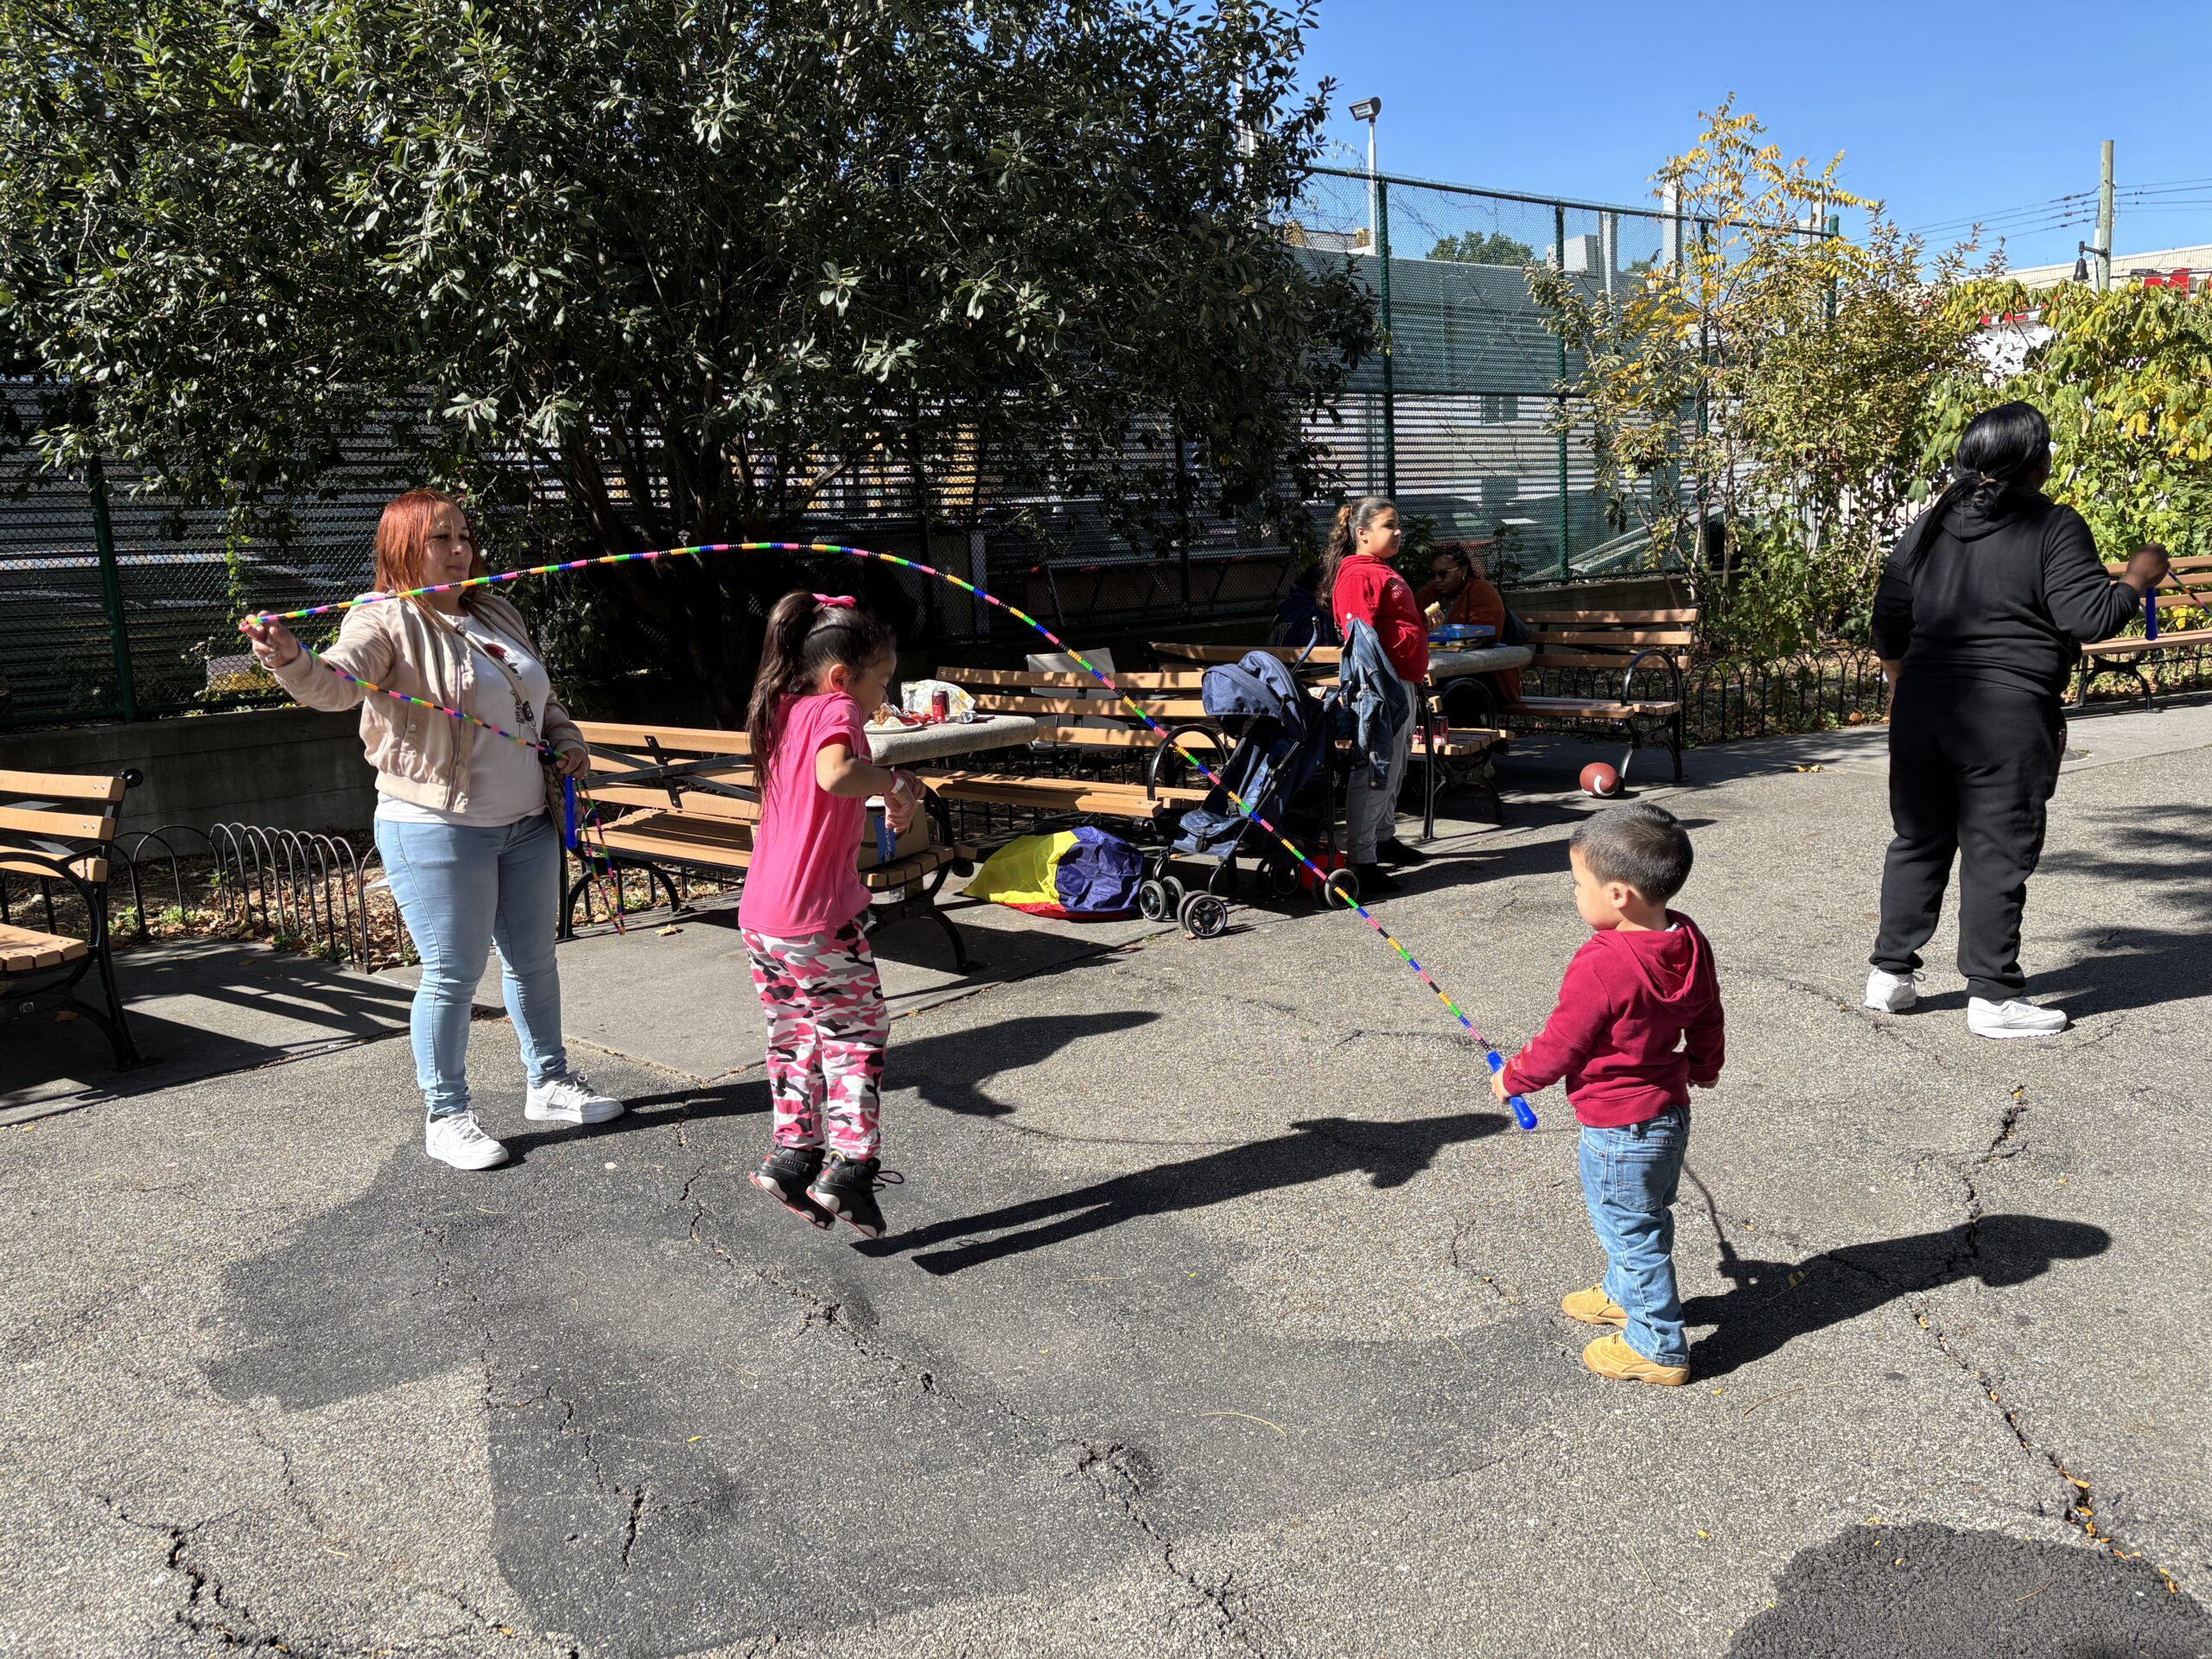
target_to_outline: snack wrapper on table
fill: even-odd
[[[922,679],[906,683],[903,689],[901,706],[907,714],[925,716],[931,713],[936,694],[944,693],[947,702],[947,718],[956,721],[973,719],[976,713],[974,698],[969,691],[957,684],[938,679]]]

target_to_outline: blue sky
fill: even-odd
[[[1486,0],[1321,0],[1319,26],[1309,38],[1304,79],[1335,78],[1332,136],[1364,157],[1364,129],[1343,112],[1350,100],[1376,93],[1385,100],[1378,138],[1382,171],[1630,205],[1649,201],[1649,176],[1664,156],[1688,147],[1700,129],[1698,115],[1732,91],[1789,154],[1823,161],[1840,149],[1846,187],[1889,201],[1892,216],[1909,230],[2015,209],[2006,255],[2014,266],[2071,258],[2091,226],[2052,221],[2094,200],[2101,140],[2116,141],[2118,253],[2212,242],[2212,159],[2201,159],[2206,64],[2212,60],[2212,7],[2194,0],[2126,6],[1938,0],[1907,4],[1781,0],[1764,4],[1572,0],[1497,4]],[[2126,193],[2171,184],[2137,202]],[[2038,207],[2082,191],[2089,200]]]

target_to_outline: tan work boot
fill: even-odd
[[[1600,1285],[1568,1294],[1560,1300],[1561,1311],[1570,1318],[1586,1324],[1619,1327],[1625,1325],[1627,1317],[1624,1309],[1612,1301]]]
[[[1595,1374],[1616,1380],[1640,1382],[1664,1387],[1683,1386],[1689,1379],[1688,1365],[1662,1366],[1646,1359],[1630,1346],[1621,1334],[1616,1332],[1593,1339],[1581,1352],[1584,1364]]]

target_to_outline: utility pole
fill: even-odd
[[[2114,208],[2114,143],[2109,139],[2102,141],[2101,155],[2101,175],[2097,225],[2097,260],[2095,288],[2101,293],[2108,290],[2111,280]]]

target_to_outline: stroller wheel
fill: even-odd
[[[1162,921],[1175,914],[1177,906],[1170,901],[1166,884],[1160,880],[1147,878],[1140,882],[1138,892],[1138,910],[1142,918],[1154,922]]]
[[[1205,939],[1217,937],[1227,930],[1229,918],[1228,906],[1220,898],[1210,893],[1200,892],[1189,894],[1181,905],[1179,919],[1185,933],[1196,938]]]
[[[1295,895],[1302,884],[1302,868],[1297,864],[1284,863],[1268,866],[1266,875],[1267,890],[1276,899],[1285,899]]]
[[[1172,917],[1179,913],[1186,890],[1183,882],[1173,874],[1163,874],[1160,881],[1166,894],[1166,907],[1163,912],[1163,917]]]
[[[1348,906],[1358,904],[1360,896],[1358,879],[1350,869],[1340,869],[1328,878],[1324,889],[1324,903],[1332,906],[1341,905]]]

